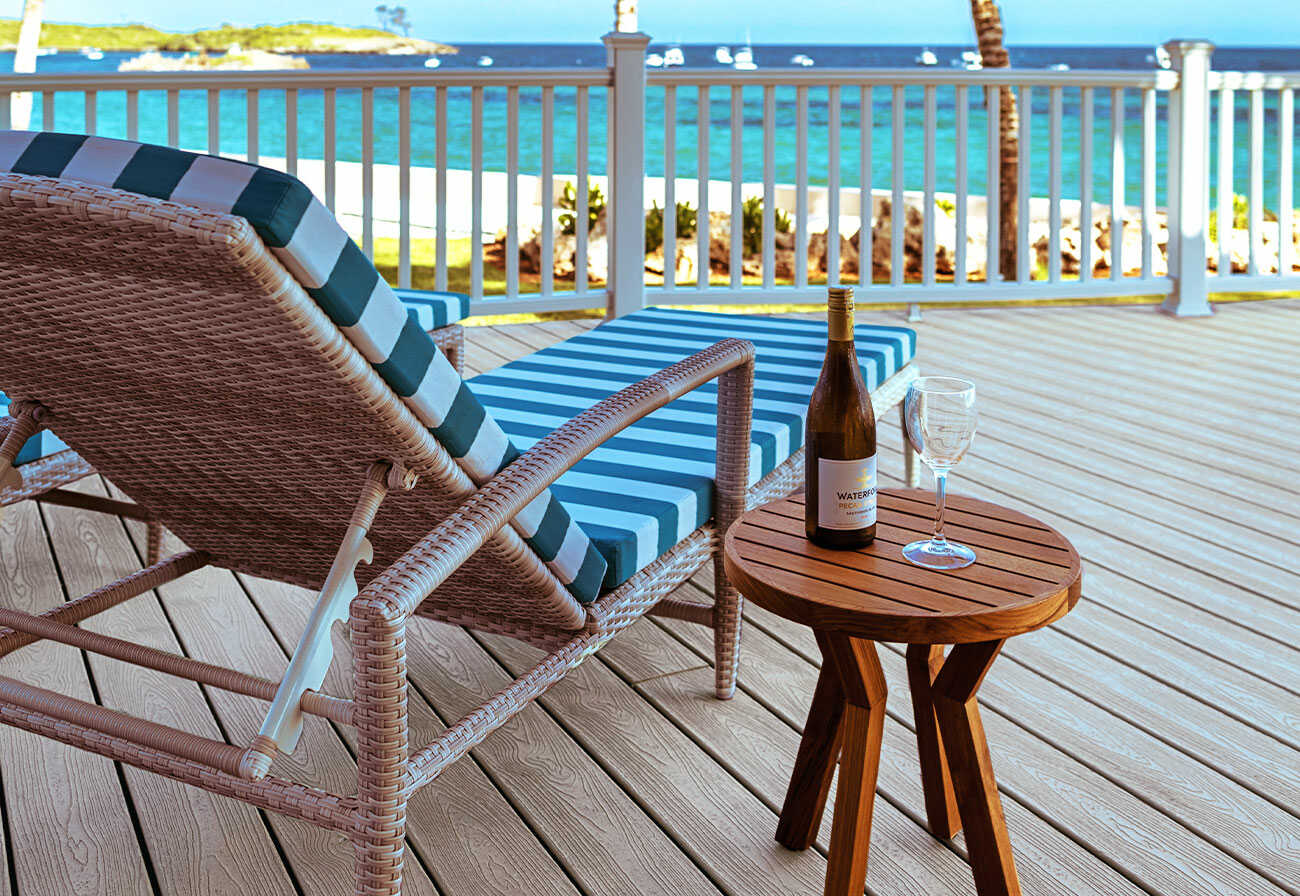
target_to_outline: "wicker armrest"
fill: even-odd
[[[353,602],[353,618],[368,607],[394,621],[411,616],[417,606],[512,518],[593,449],[648,414],[720,375],[726,380],[738,379],[736,391],[745,407],[745,436],[748,440],[748,408],[752,393],[754,346],[745,340],[726,339],[630,386],[605,399],[557,428],[490,480],[436,528],[375,578]]]

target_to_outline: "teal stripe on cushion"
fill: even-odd
[[[268,247],[279,248],[288,245],[313,198],[311,190],[295,178],[271,169],[259,167],[231,209],[231,213],[250,220]]]
[[[38,176],[58,177],[87,139],[86,135],[78,135],[43,132],[36,135],[25,150],[12,165],[11,170],[16,173]]]
[[[354,326],[366,309],[380,276],[373,266],[355,243],[348,239],[327,281],[322,287],[306,289],[336,325],[343,327]]]
[[[168,199],[197,157],[191,154],[178,152],[169,148],[142,144],[111,186],[115,188],[159,199]]]
[[[569,516],[557,501],[550,501],[548,505],[536,533],[528,539],[530,545],[544,562],[549,562],[555,558],[561,547],[569,525]]]
[[[410,312],[396,344],[387,360],[377,365],[376,369],[387,383],[401,396],[408,397],[416,393],[437,351],[436,347],[418,320],[414,312]]]
[[[475,397],[466,384],[462,383],[442,424],[430,430],[454,458],[462,458],[467,454],[486,415],[486,409]]]
[[[567,587],[574,596],[585,603],[590,602],[595,597],[581,597],[581,595],[599,595],[607,580],[606,573],[608,566],[607,560],[594,544],[591,544],[585,554],[578,571]],[[615,587],[611,584],[606,587]]]
[[[409,289],[395,289],[394,293],[407,308],[416,310],[422,324],[426,330],[444,327],[469,317],[470,297],[464,294],[447,292],[437,292]]]

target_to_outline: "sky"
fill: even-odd
[[[640,28],[658,41],[737,42],[748,32],[755,43],[968,44],[973,42],[968,0],[712,0],[640,0]],[[1152,45],[1174,38],[1207,38],[1221,45],[1300,45],[1300,17],[1294,0],[1094,0],[1083,3],[1062,3],[1040,0],[1002,0],[1008,44],[1101,44]],[[404,0],[417,37],[454,42],[595,42],[612,23],[614,0]],[[272,24],[300,20],[373,25],[373,2],[358,0],[224,0],[219,4],[182,0],[46,0],[46,20],[102,24],[141,22],[169,30],[186,30],[222,24]],[[23,0],[0,0],[0,16],[19,16]]]

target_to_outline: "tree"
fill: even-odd
[[[30,73],[35,71],[35,65],[43,14],[44,0],[25,0],[13,68],[15,73]],[[32,103],[32,93],[13,93],[11,100],[11,127],[18,129],[25,129],[29,128]],[[46,128],[52,127],[52,123],[45,123]]]
[[[400,5],[389,8],[389,30],[400,29],[405,37],[409,37],[411,26],[406,7]]]
[[[381,30],[389,30],[389,25],[391,13],[390,9],[386,4],[376,5],[375,10],[378,19]]]
[[[1000,87],[999,116],[999,141],[1000,153],[999,176],[999,270],[1004,279],[1012,280],[1016,277],[1018,218],[1018,110],[1015,94],[1009,86]],[[971,10],[983,68],[1005,68],[1010,66],[1009,56],[1003,42],[1003,29],[999,6],[992,0],[971,0]]]

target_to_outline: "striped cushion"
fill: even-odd
[[[238,161],[127,141],[70,134],[0,131],[0,171],[67,179],[124,190],[245,218],[269,248],[476,484],[482,484],[515,459],[520,452],[489,415],[425,331],[467,311],[465,299],[404,291],[406,307],[325,207],[294,176]],[[598,595],[606,564],[583,530],[548,489],[520,513],[511,524],[579,601],[591,601]]]
[[[426,331],[444,327],[464,319],[469,315],[470,296],[458,293],[425,291],[412,289],[393,289],[394,293],[410,314],[414,315],[419,326]]]
[[[728,336],[750,340],[757,348],[755,395],[750,468],[751,485],[775,469],[801,447],[808,399],[819,374],[826,347],[826,325],[822,322],[650,308],[634,313],[470,380],[473,389],[516,444],[526,447],[569,418],[613,392]],[[607,588],[625,580],[712,517],[717,383],[711,383],[656,411],[592,452],[559,480],[553,489],[589,534],[609,563]],[[867,387],[874,389],[913,359],[916,334],[905,328],[860,326],[855,331],[858,353]]]

